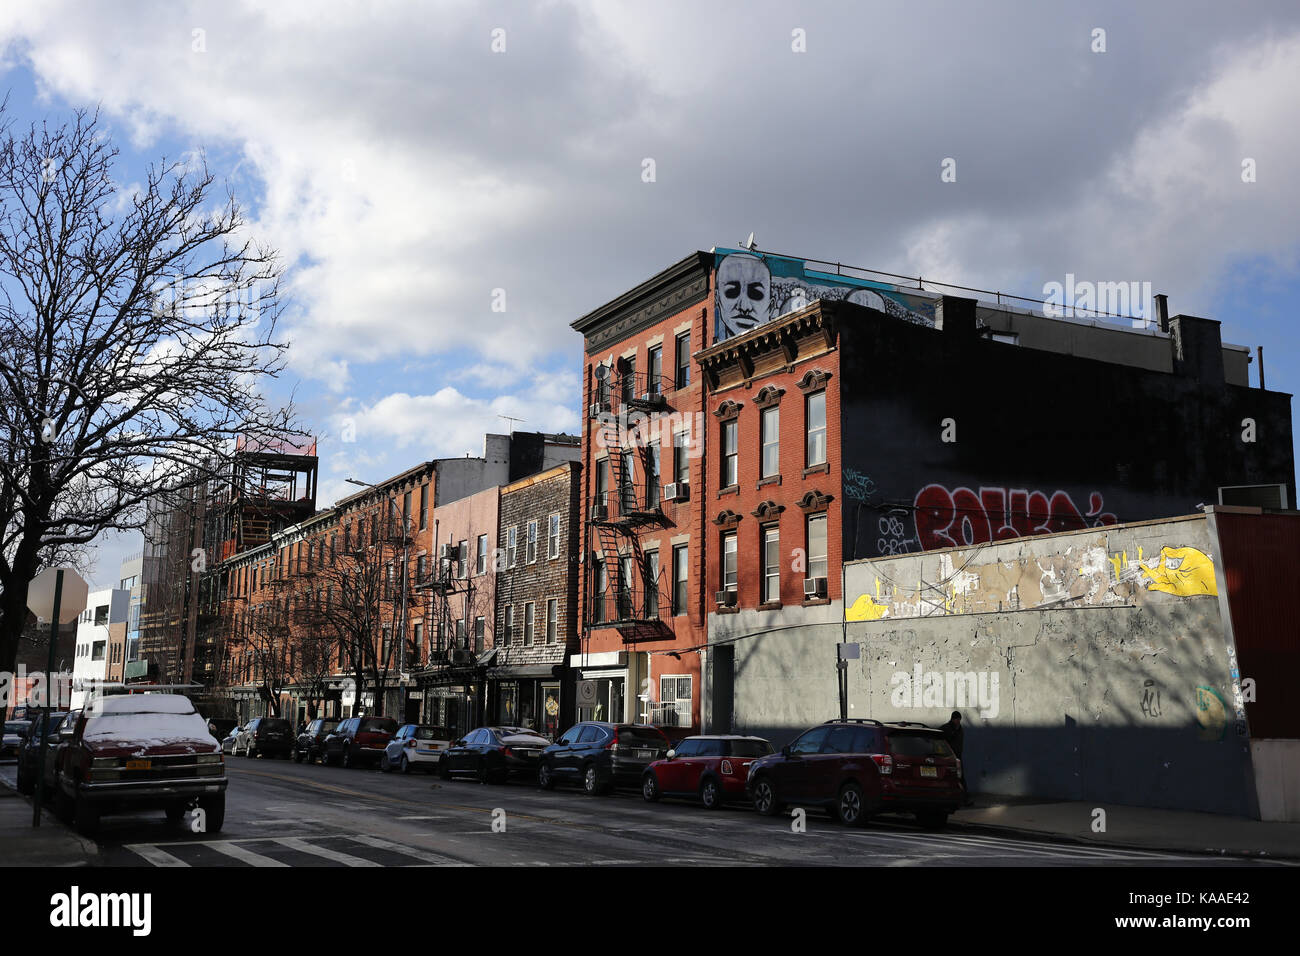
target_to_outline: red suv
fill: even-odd
[[[775,815],[788,804],[822,806],[833,810],[840,821],[848,825],[862,825],[871,817],[881,813],[911,813],[926,827],[939,829],[961,804],[960,763],[941,733],[922,724],[909,722],[884,723],[874,720],[832,720],[809,730],[777,754],[759,759],[750,765],[747,789],[759,814]]]
[[[399,728],[395,719],[386,717],[363,716],[346,719],[331,733],[326,736],[321,746],[321,763],[327,766],[339,760],[346,769],[361,764],[377,764]]]
[[[745,798],[749,765],[756,759],[773,753],[773,748],[767,740],[753,736],[714,735],[687,737],[668,751],[667,758],[651,763],[642,776],[642,794],[647,801],[657,801],[662,795],[697,796],[706,809],[718,809],[727,801]]]

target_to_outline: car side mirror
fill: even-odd
[[[781,754],[786,758],[789,758],[791,754],[790,747],[789,745],[784,745],[781,750]]]
[[[669,749],[666,754],[666,758],[671,761],[676,755],[676,749]]]

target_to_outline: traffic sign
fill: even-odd
[[[54,603],[57,578],[61,572],[63,578],[58,611],[58,624],[64,624],[74,621],[86,608],[88,585],[72,568],[47,568],[34,578],[28,588],[28,608],[41,620],[54,621]]]

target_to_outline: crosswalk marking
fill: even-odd
[[[285,837],[276,841],[289,848],[339,862],[351,867],[380,867],[382,864],[366,859],[323,847],[319,847],[299,838]]]
[[[214,850],[254,866],[265,867],[288,867],[286,863],[252,851],[232,841],[217,841],[204,844]]]
[[[349,839],[375,848],[382,849],[395,853],[406,855],[433,865],[442,865],[465,866],[469,865],[450,857],[376,837],[365,835],[352,835]]]
[[[167,852],[154,845],[140,844],[126,847],[141,856],[156,867],[174,867],[189,868],[190,864]]]

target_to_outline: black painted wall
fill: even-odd
[[[1289,394],[1224,384],[1217,322],[1178,315],[1170,323],[1175,375],[992,342],[976,334],[971,300],[944,298],[937,330],[906,324],[861,306],[832,302],[839,333],[845,559],[964,544],[1039,530],[1050,531],[1192,513],[1200,503],[1216,503],[1220,485],[1284,483],[1291,503],[1296,502]],[[1243,420],[1255,420],[1255,442],[1243,441]],[[944,442],[944,419],[952,419],[951,442]]]

